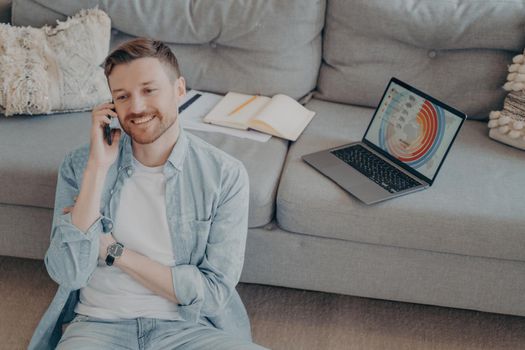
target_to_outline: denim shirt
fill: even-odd
[[[213,326],[245,339],[251,339],[249,320],[241,300],[235,288],[239,280],[244,259],[248,220],[249,186],[247,173],[241,162],[180,128],[179,138],[168,159],[163,171],[166,177],[166,212],[176,264],[171,268],[175,294],[179,303],[177,312],[186,320]],[[57,185],[50,246],[45,256],[45,264],[50,276],[60,287],[36,329],[30,342],[29,349],[55,349],[62,333],[62,324],[70,321],[74,316],[74,308],[78,301],[79,289],[87,285],[96,267],[99,253],[99,235],[111,232],[123,184],[133,173],[131,138],[123,132],[119,147],[119,157],[108,171],[101,200],[101,217],[84,233],[71,223],[71,214],[62,214],[63,208],[74,206],[74,197],[78,195],[89,154],[89,145],[79,148],[66,156],[60,168]]]

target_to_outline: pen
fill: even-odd
[[[246,106],[247,105],[256,99],[257,95],[254,95],[232,111],[227,115],[230,116],[236,113]]]
[[[194,102],[200,97],[202,96],[201,94],[197,94],[195,95],[179,107],[179,113],[181,113],[186,109]]]

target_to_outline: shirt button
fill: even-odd
[[[132,169],[128,169],[127,172],[127,174],[131,176],[133,172]]]
[[[111,223],[112,222],[108,223],[108,228],[111,229],[113,228],[113,224]]]
[[[437,56],[437,52],[434,50],[430,50],[428,53],[428,57],[431,58],[435,58]]]
[[[111,196],[112,195],[114,194],[114,190],[112,188],[110,191]]]

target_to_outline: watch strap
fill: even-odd
[[[107,266],[112,266],[115,260],[115,259],[112,255],[108,254],[106,257],[105,261]]]

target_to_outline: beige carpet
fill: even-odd
[[[254,339],[257,343],[273,349],[346,349],[374,350],[379,349],[408,349],[413,350],[442,349],[460,350],[481,349],[525,349],[525,318],[453,309],[354,297],[257,285],[241,284],[238,288],[250,315]],[[52,298],[57,287],[48,277],[42,261],[0,257],[0,349],[25,349],[37,322]]]

